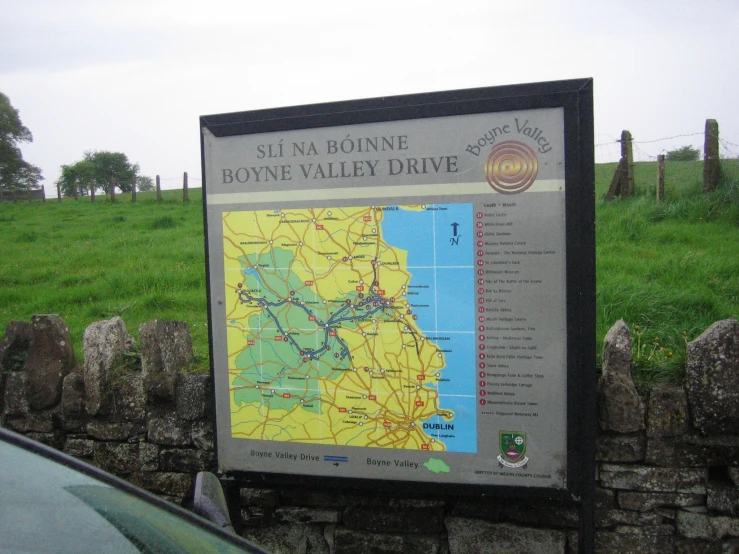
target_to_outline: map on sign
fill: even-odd
[[[222,212],[231,437],[296,443],[472,453],[477,451],[473,256],[472,237],[463,235],[472,228],[473,204],[425,204]],[[440,460],[427,468],[435,473],[449,470]]]

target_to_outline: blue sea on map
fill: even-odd
[[[426,433],[445,443],[449,452],[477,452],[476,403],[474,281],[472,204],[429,205],[424,211],[398,210],[385,211],[382,226],[383,240],[392,247],[408,250],[408,270],[411,275],[408,292],[406,299],[412,306],[413,314],[417,316],[417,324],[426,337],[448,337],[449,340],[433,340],[442,349],[452,351],[444,353],[446,365],[441,377],[450,380],[439,383],[440,406],[454,412],[455,416],[451,422],[437,415],[426,421]],[[429,285],[419,289],[418,285]]]

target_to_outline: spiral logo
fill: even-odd
[[[536,179],[538,172],[538,159],[534,151],[526,144],[516,141],[507,141],[499,144],[492,149],[485,163],[485,175],[490,186],[498,192],[504,194],[518,194],[528,189]]]

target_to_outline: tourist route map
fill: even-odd
[[[437,451],[475,452],[476,446],[474,352],[473,261],[472,242],[455,240],[459,227],[471,227],[472,204],[440,205],[409,205],[223,212],[223,228],[228,352],[232,435],[239,438],[331,445]]]

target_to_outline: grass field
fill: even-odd
[[[123,318],[130,333],[137,339],[139,324],[155,318],[182,320],[190,324],[197,360],[195,370],[207,371],[208,350],[201,190],[190,190],[190,203],[182,204],[180,191],[164,191],[164,202],[157,204],[152,193],[139,194],[137,204],[130,203],[128,195],[119,195],[115,204],[100,195],[92,205],[90,199],[0,204],[0,221],[3,231],[0,241],[0,333],[11,319],[29,320],[33,314],[58,313],[68,322],[80,361],[83,331],[89,323],[118,315]],[[636,375],[642,388],[663,380],[681,378],[686,344],[713,322],[739,313],[739,162],[724,163],[728,177],[721,192],[706,196],[700,194],[701,162],[676,162],[666,165],[666,202],[658,203],[653,199],[657,169],[654,163],[639,163],[636,167],[637,197],[608,203],[602,201],[616,164],[596,165],[597,277],[597,346],[600,351],[606,330],[619,318],[625,319],[635,333]]]

